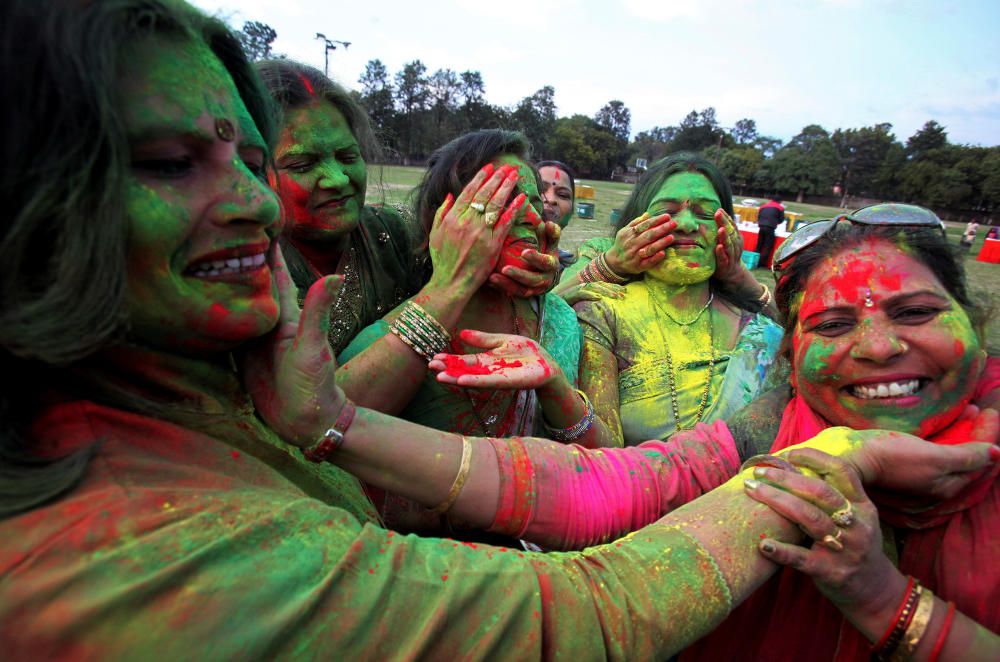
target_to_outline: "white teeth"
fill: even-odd
[[[266,263],[266,253],[260,253],[237,258],[229,258],[225,260],[217,260],[200,263],[191,268],[190,273],[197,277],[209,277],[239,273],[253,270],[262,266]]]
[[[854,396],[863,399],[871,399],[906,396],[916,393],[920,386],[920,379],[914,379],[901,382],[892,382],[864,385],[855,385],[851,387],[851,391]]]

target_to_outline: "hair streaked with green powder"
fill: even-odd
[[[273,146],[276,134],[269,100],[238,40],[223,23],[177,0],[5,0],[0,6],[2,45],[0,87],[3,91],[3,202],[6,210],[0,231],[0,300],[0,363],[4,376],[0,405],[0,518],[43,503],[72,487],[84,473],[89,452],[79,453],[52,463],[33,458],[24,435],[43,393],[50,388],[72,389],[72,366],[125,337],[129,323],[125,312],[127,220],[123,200],[131,154],[118,97],[121,65],[128,52],[153,36],[204,42],[232,76],[239,93],[267,144]]]

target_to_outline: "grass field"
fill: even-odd
[[[633,186],[618,182],[579,180],[578,183],[595,187],[595,219],[574,218],[562,236],[561,246],[572,251],[587,238],[606,236],[610,233],[610,215],[612,210],[622,208]],[[987,346],[991,355],[1000,355],[1000,265],[983,263],[975,260],[985,236],[985,230],[981,229],[969,257],[965,258],[965,266],[971,295],[975,301],[997,311],[987,329]],[[368,202],[409,203],[411,191],[420,181],[424,169],[415,167],[387,166],[372,168],[369,177]],[[829,218],[846,210],[833,207],[785,202],[790,211],[802,213],[806,221]],[[957,245],[965,224],[948,224],[947,232],[950,239]],[[754,275],[762,282],[773,287],[773,279],[769,270],[756,268]]]

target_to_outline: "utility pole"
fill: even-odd
[[[346,50],[351,44],[351,42],[347,42],[328,39],[323,33],[316,33],[316,39],[322,39],[325,47],[324,52],[325,59],[324,74],[329,77],[328,67],[329,65],[329,52],[332,50],[336,50],[337,45],[341,45]]]

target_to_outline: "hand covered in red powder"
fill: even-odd
[[[562,229],[555,222],[539,222],[536,226],[537,242],[542,251],[532,248],[525,248],[514,256],[506,257],[502,256],[496,271],[489,278],[490,284],[509,295],[523,298],[540,295],[547,292],[556,284],[559,272],[558,244]],[[527,207],[527,214],[537,216],[531,207]]]
[[[494,334],[464,329],[459,336],[468,345],[488,350],[480,353],[460,355],[438,353],[428,365],[430,369],[438,371],[437,378],[439,382],[466,387],[510,389],[534,389],[542,387],[554,379],[561,370],[544,349],[533,340],[525,337],[507,334]]]
[[[265,422],[287,442],[302,447],[313,445],[336,418],[345,401],[345,396],[335,383],[336,362],[328,341],[329,313],[342,283],[339,276],[328,276],[317,281],[309,289],[301,312],[297,303],[296,290],[279,249],[275,243],[272,262],[280,302],[280,317],[276,328],[243,356],[244,381],[257,410]]]

